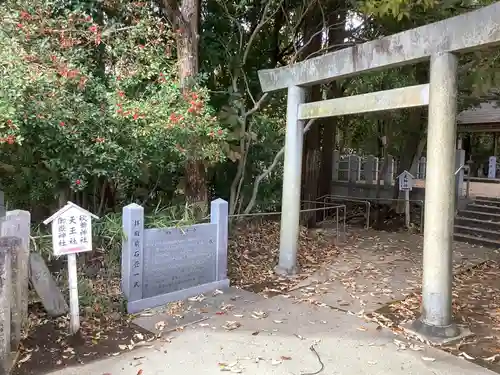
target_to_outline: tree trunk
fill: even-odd
[[[337,116],[329,119],[323,119],[321,125],[323,129],[322,133],[321,150],[320,178],[318,196],[320,197],[331,194],[332,186],[333,153],[335,146],[335,138],[338,124],[341,119]],[[328,30],[328,46],[334,46],[341,45],[345,37],[345,27],[347,19],[347,7],[346,0],[331,0],[329,6],[332,9],[338,9],[338,12],[331,12],[328,21],[328,25],[335,25]],[[343,96],[343,88],[339,83],[334,81],[331,84],[326,96],[326,99],[338,98]],[[318,212],[317,217],[321,218],[324,217],[325,212]],[[339,48],[334,48],[331,50],[336,50]]]
[[[375,216],[374,220],[375,228],[382,226],[384,217],[383,219],[381,212],[381,205],[379,204],[381,185],[381,180],[383,181],[388,167],[387,160],[388,155],[387,150],[388,143],[387,138],[387,127],[384,119],[377,120],[377,125],[378,145],[377,156],[380,161],[383,157],[384,162],[378,174],[376,181],[376,201],[378,208],[374,211]]]
[[[179,76],[182,89],[188,92],[194,83],[194,77],[198,74],[199,62],[199,34],[200,12],[200,0],[181,0],[180,4],[175,0],[164,0],[164,4],[170,21],[176,31],[177,37],[177,49]],[[203,160],[189,159],[185,165],[185,187],[186,203],[192,207],[196,217],[200,218],[206,215],[208,211],[208,191],[206,177],[207,174]]]
[[[336,140],[336,136],[338,124],[341,119],[339,116],[327,119],[322,119],[321,125],[322,129],[321,144],[320,178],[318,190],[318,197],[321,197],[332,194],[333,162],[333,152],[335,148]],[[342,89],[337,82],[332,82],[330,90],[327,97],[329,99],[342,96]],[[325,212],[318,211],[316,216],[318,220],[323,220]]]
[[[320,147],[321,135],[321,128],[315,123],[305,136],[304,143],[304,149],[302,163],[302,200],[312,202],[316,201],[318,194],[318,184],[320,175],[321,155]],[[308,46],[304,49],[303,54],[304,58],[321,49],[322,42],[321,33],[313,37],[316,32],[322,27],[319,9],[313,9],[306,17],[304,24],[304,40],[308,41],[313,38]],[[313,227],[316,222],[316,214],[313,210],[312,212],[307,212],[301,215],[301,222],[308,227]],[[310,88],[307,101],[318,101],[322,99],[321,86],[317,85]],[[302,204],[304,209],[312,209],[317,208],[315,203],[306,203]]]
[[[398,159],[399,161],[398,165],[397,176],[405,170],[410,170],[414,159],[418,152],[419,146],[421,144],[421,140],[425,135],[426,125],[425,112],[425,108],[414,108],[410,110],[407,127],[405,133],[406,137],[404,145]],[[418,84],[422,84],[428,82],[429,71],[427,65],[420,64],[415,67],[415,76]],[[399,195],[399,187],[396,182],[393,192],[393,198],[397,199]],[[398,211],[402,209],[398,206]]]

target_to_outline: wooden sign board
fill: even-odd
[[[92,218],[98,218],[97,216],[78,206],[69,201],[67,204],[44,222],[46,225],[51,223],[53,246],[53,251],[56,256],[80,253],[92,250],[92,229],[91,222]]]
[[[399,190],[402,191],[411,191],[414,185],[414,177],[409,172],[405,170],[405,171],[401,173],[398,177],[399,185]]]

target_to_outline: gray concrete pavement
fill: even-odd
[[[391,331],[377,329],[375,324],[366,322],[356,316],[350,315],[327,308],[320,308],[281,297],[276,297],[241,307],[237,307],[226,315],[215,315],[209,320],[186,327],[183,331],[166,335],[170,340],[161,339],[147,344],[143,347],[108,359],[73,368],[56,371],[51,375],[137,375],[140,369],[144,375],[182,374],[186,375],[217,374],[221,372],[220,363],[226,363],[233,373],[254,374],[296,375],[318,371],[321,366],[315,354],[309,349],[313,343],[325,367],[321,374],[355,375],[359,374],[382,375],[402,374],[409,375],[485,375],[494,373],[436,349],[415,346],[401,351],[393,340],[398,339]],[[229,321],[238,322],[241,326],[229,332],[223,327]]]

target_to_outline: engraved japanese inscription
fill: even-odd
[[[216,224],[201,224],[184,228],[144,229],[143,288],[143,298],[147,298],[212,282],[217,279],[216,272],[217,263]]]

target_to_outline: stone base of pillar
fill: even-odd
[[[453,323],[447,326],[432,326],[424,322],[420,319],[418,319],[413,322],[402,325],[401,328],[408,334],[417,338],[422,341],[427,342],[433,345],[442,345],[451,343],[462,339],[471,336],[472,332],[466,327],[459,327],[457,324]]]
[[[297,266],[290,269],[291,268],[286,268],[279,265],[278,265],[274,268],[274,272],[278,275],[284,277],[290,277],[295,276],[298,272]]]

